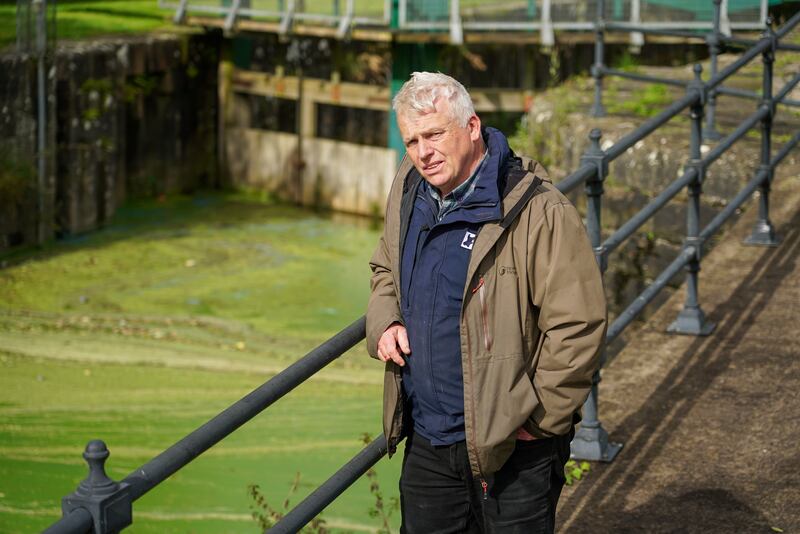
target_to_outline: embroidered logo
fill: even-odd
[[[468,230],[465,234],[463,239],[461,243],[461,247],[468,250],[472,250],[477,234],[469,231]]]

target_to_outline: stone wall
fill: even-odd
[[[101,227],[125,199],[134,196],[156,196],[218,185],[216,158],[217,100],[217,68],[219,60],[219,37],[213,34],[195,35],[152,35],[122,39],[84,41],[60,45],[49,73],[51,108],[48,121],[53,126],[48,136],[50,184],[40,195],[52,209],[43,211],[44,238],[80,233]],[[25,168],[35,161],[36,115],[35,61],[24,56],[0,56],[0,152],[9,154]],[[35,243],[38,217],[35,181],[32,194],[26,185],[22,193],[4,194],[0,177],[0,250],[22,244]]]
[[[53,191],[54,177],[54,151],[50,150],[45,153],[46,174],[40,188],[37,167],[37,104],[35,90],[37,82],[36,62],[24,54],[13,57],[0,57],[0,251],[22,244],[36,242],[39,234],[52,235],[54,223],[53,219],[54,199]],[[46,130],[46,143],[49,148],[55,145],[55,125],[51,120]],[[49,117],[53,115],[54,106],[50,98],[47,113]],[[54,77],[45,78],[47,86],[52,90]],[[45,213],[45,217],[39,217],[39,211]]]

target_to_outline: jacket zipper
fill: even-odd
[[[485,292],[485,285],[483,277],[481,277],[477,286],[473,289],[472,293],[478,292],[480,301],[482,322],[484,338],[484,344],[486,351],[491,350],[492,342],[491,331],[490,333],[488,314],[488,304]]]
[[[477,286],[472,291],[473,295],[477,290],[480,296],[483,319],[484,331],[484,339],[486,340],[488,326],[486,317],[484,304],[485,300],[483,286],[484,288],[484,279],[481,277]],[[482,495],[485,502],[488,498],[488,484],[484,478],[477,451],[474,451],[475,460],[479,473],[479,479],[482,490]],[[474,430],[476,427],[476,411],[474,395],[469,397],[472,407],[471,413],[472,427]],[[474,376],[472,365],[472,358],[468,358],[470,376]],[[468,351],[471,355],[471,350],[469,346],[469,338],[467,339],[468,347]],[[470,448],[469,440],[467,438],[467,447]]]

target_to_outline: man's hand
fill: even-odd
[[[403,354],[407,355],[411,353],[406,329],[402,324],[395,322],[390,325],[384,332],[378,342],[378,357],[382,362],[392,361],[401,367],[405,365]]]

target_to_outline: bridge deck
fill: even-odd
[[[595,466],[587,479],[564,492],[559,509],[559,531],[572,533],[621,532],[797,532],[800,528],[800,477],[796,476],[800,458],[800,326],[800,179],[795,165],[778,169],[772,196],[772,219],[782,238],[780,246],[772,249],[742,246],[741,241],[748,234],[757,209],[754,203],[701,265],[700,286],[702,307],[718,329],[709,337],[701,338],[667,335],[664,331],[682,305],[684,291],[677,292],[608,366],[600,384],[600,416],[612,439],[626,445],[613,464]]]

